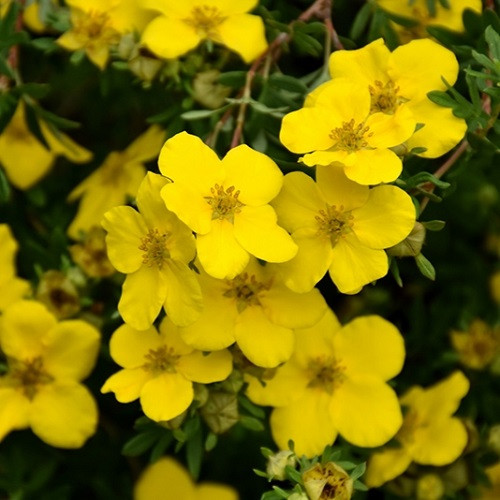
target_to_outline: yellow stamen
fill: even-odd
[[[143,258],[143,263],[149,267],[155,266],[161,269],[166,260],[170,258],[170,253],[167,246],[167,242],[170,236],[169,233],[160,234],[158,229],[150,229],[147,235],[141,239],[141,244],[138,248],[144,251]]]
[[[384,84],[378,80],[374,82],[374,86],[369,85],[369,90],[371,97],[371,106],[370,113],[381,112],[387,114],[394,114],[399,106],[401,104],[409,100],[399,95],[398,96],[399,87],[395,87],[394,82],[391,80]]]
[[[143,366],[143,369],[152,373],[158,375],[164,372],[171,373],[176,373],[176,365],[181,356],[175,353],[174,349],[166,346],[162,346],[155,350],[151,349],[145,356],[146,362]]]
[[[346,151],[350,153],[366,148],[369,145],[365,138],[373,135],[373,133],[369,133],[369,127],[362,124],[356,124],[353,118],[348,122],[343,122],[342,127],[337,127],[331,131],[330,136],[335,142],[331,149]]]
[[[339,238],[352,231],[353,223],[353,217],[350,212],[344,212],[344,208],[342,204],[338,209],[334,204],[333,206],[327,205],[325,210],[320,210],[315,217],[318,224],[318,234],[321,235],[328,236],[331,240],[332,247],[338,242]]]
[[[217,41],[219,37],[218,30],[219,25],[225,21],[226,17],[222,15],[222,14],[217,7],[213,6],[201,5],[203,6],[197,6],[193,8],[189,17],[183,20],[188,25],[195,29],[198,35],[203,38],[208,38]]]
[[[20,388],[23,392],[31,401],[40,387],[40,386],[50,382],[54,379],[43,369],[43,361],[41,357],[36,357],[32,359],[23,361],[17,360],[12,361],[12,369],[9,374],[8,378],[12,381],[14,386]]]
[[[211,189],[212,196],[205,197],[205,199],[212,208],[212,219],[226,219],[233,223],[235,214],[240,212],[244,204],[237,199],[241,191],[235,190],[235,186],[231,186],[225,190],[223,186],[216,184]]]
[[[242,312],[248,306],[261,306],[260,297],[263,292],[270,289],[272,282],[264,283],[257,281],[256,277],[245,272],[237,276],[232,280],[225,280],[228,288],[224,293],[224,297],[233,298],[236,300],[238,312]]]
[[[310,381],[307,387],[313,387],[321,389],[329,394],[332,394],[334,390],[338,388],[346,379],[345,371],[346,367],[333,357],[320,356],[310,361],[308,368]]]

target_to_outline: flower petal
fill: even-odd
[[[198,34],[195,29],[181,20],[164,16],[158,16],[149,23],[143,32],[141,41],[153,53],[162,58],[169,59],[173,59],[183,55],[197,46],[202,39]]]
[[[367,247],[359,242],[352,232],[344,237],[339,239],[332,252],[332,261],[329,271],[332,280],[338,288],[340,292],[348,294],[357,292],[361,287],[378,279],[386,275],[388,271],[388,259],[386,254],[383,250],[373,249]]]
[[[128,403],[134,401],[139,398],[143,387],[148,380],[152,377],[151,373],[140,367],[138,368],[120,370],[108,378],[101,389],[102,394],[103,393],[113,392],[117,400],[122,403]]]
[[[8,387],[4,387],[0,386],[0,442],[9,433],[14,430],[24,429],[29,427],[29,414],[30,402],[21,391]]]
[[[115,330],[112,335],[110,341],[110,354],[114,361],[119,365],[125,368],[136,368],[144,365],[145,361],[145,356],[152,350],[156,350],[163,345],[162,339],[156,329],[152,326],[142,331],[138,331],[125,323]]]
[[[0,339],[0,346],[5,355],[18,359],[25,359],[34,358],[44,353],[45,349],[45,342],[47,334],[57,323],[56,318],[40,303],[33,301],[22,300],[7,308],[1,318]]]
[[[446,80],[449,85],[453,85],[457,79],[459,66],[454,53],[431,39],[419,39],[398,47],[390,55],[388,71],[392,79],[399,88],[401,95],[408,99],[423,99],[430,90],[446,90],[446,86],[442,79]]]
[[[412,461],[412,457],[405,448],[389,448],[379,452],[373,453],[369,460],[366,473],[362,481],[370,488],[378,487],[387,482],[403,474],[409,466]]]
[[[288,360],[291,356],[295,345],[295,339],[293,330],[271,323],[260,307],[249,306],[237,317],[235,328],[235,337],[239,347],[245,356],[253,363],[258,366],[269,368],[275,367],[281,363]]]
[[[270,262],[284,262],[294,257],[297,252],[297,247],[290,236],[284,229],[277,225],[277,216],[273,208],[269,204],[257,207],[246,206],[241,209],[241,212],[235,215],[234,228],[234,235],[239,244],[248,252],[258,258]]]
[[[369,196],[369,188],[351,180],[345,175],[343,165],[339,164],[334,164],[327,166],[317,166],[316,173],[317,186],[327,203],[338,208],[342,206],[344,211],[348,211],[361,206],[365,203]]]
[[[304,455],[311,457],[322,453],[326,445],[333,444],[337,436],[337,432],[330,416],[329,408],[330,396],[321,391],[306,390],[300,399],[284,407],[275,409],[271,414],[270,423],[273,437],[281,450],[288,450],[288,441],[293,439],[295,453],[299,456]]]
[[[364,373],[376,376],[386,381],[396,376],[402,369],[405,357],[405,350],[403,337],[396,327],[391,323],[379,316],[372,315],[356,318],[342,328],[341,332],[334,338],[334,349],[345,365],[348,373]]]
[[[326,311],[327,305],[319,290],[314,289],[306,293],[297,293],[292,291],[283,285],[279,284],[271,287],[260,299],[265,314],[272,323],[292,329],[309,327],[315,324],[322,318]]]
[[[235,186],[236,190],[240,191],[238,198],[243,204],[256,206],[266,204],[277,196],[283,184],[283,174],[274,161],[267,156],[244,145],[240,145],[230,150],[221,162],[226,172],[224,187]]]
[[[193,399],[193,390],[192,383],[179,373],[162,373],[162,374],[146,382],[141,392],[140,400],[142,408],[146,416],[157,422],[169,420],[176,417],[189,407]]]
[[[229,486],[221,484],[211,484],[207,482],[204,482],[197,487],[197,500],[238,500],[238,495],[236,491]]]
[[[386,46],[384,40],[380,38],[360,49],[354,50],[345,50],[335,51],[330,57],[329,64],[330,74],[332,78],[345,77],[367,85],[373,85],[375,81],[379,81],[384,84],[388,81],[387,69],[390,52]]]
[[[388,149],[369,149],[358,151],[349,155],[345,162],[345,172],[348,178],[360,184],[367,185],[378,184],[384,182],[392,182],[399,176],[402,170],[402,163],[400,158],[392,151]]]
[[[212,229],[209,233],[202,235],[198,235],[197,240],[198,257],[204,269],[209,275],[219,279],[230,278],[234,278],[237,274],[241,273],[248,263],[249,259],[249,252],[237,241],[233,224],[226,219],[225,218],[212,220]]]
[[[164,305],[165,311],[174,324],[181,326],[185,326],[191,324],[198,319],[203,308],[203,303],[201,291],[195,272],[189,268],[186,264],[171,259],[167,259],[162,270],[166,287],[166,295]]]
[[[267,49],[267,42],[265,36],[265,30],[263,20],[258,16],[247,14],[236,14],[228,17],[217,29],[217,34],[216,41],[219,41],[232,50],[238,53],[246,63],[253,61]]]
[[[158,315],[165,301],[167,286],[163,274],[155,267],[142,266],[139,270],[134,273],[127,275],[122,287],[122,294],[118,305],[118,309],[124,321],[137,330],[145,330],[150,327]]]
[[[140,135],[126,148],[124,152],[130,161],[139,162],[141,163],[150,161],[154,159],[158,156],[162,146],[165,141],[165,131],[157,125],[153,125]]]
[[[80,381],[86,378],[94,368],[96,361],[100,345],[100,335],[96,328],[81,320],[67,320],[59,323],[52,329],[48,333],[45,340],[46,351],[43,357],[44,368],[55,378],[69,379]]]
[[[98,416],[98,411],[96,403],[89,390],[79,383],[66,381],[57,381],[43,387],[35,396],[32,402],[30,414],[30,424],[34,433],[41,439],[49,445],[62,448],[80,448],[96,431]]]
[[[414,132],[416,124],[416,120],[412,112],[406,105],[399,105],[394,114],[387,114],[379,112],[373,114],[366,120],[365,125],[368,126],[371,134],[367,139],[369,145],[376,148],[385,148],[394,147],[401,144],[411,137]]]
[[[389,441],[396,433],[402,425],[402,415],[397,396],[393,389],[384,382],[373,377],[364,375],[348,376],[339,387],[334,389],[330,409],[333,423],[343,437],[348,441],[356,446],[369,447],[379,446]],[[366,420],[369,414],[369,422]]]
[[[371,248],[378,249],[388,248],[400,242],[410,233],[414,226],[416,217],[415,208],[409,195],[399,187],[383,185],[375,187],[369,191],[369,197],[365,205],[353,211],[353,230],[361,243]]]
[[[226,350],[215,351],[207,355],[197,350],[190,354],[181,358],[178,362],[176,366],[178,370],[185,378],[194,382],[206,384],[224,380],[228,377],[232,370],[232,356],[230,352]]]
[[[112,209],[105,213],[102,223],[103,228],[107,231],[106,241],[108,256],[114,267],[119,271],[125,273],[132,273],[136,271],[141,267],[143,258],[143,251],[138,248],[142,245],[142,240],[149,231],[143,219],[139,213],[131,207],[121,206]]]
[[[302,172],[291,172],[284,176],[283,186],[279,194],[271,203],[278,216],[279,224],[290,232],[294,232],[298,229],[305,227],[316,227],[316,222],[315,218],[320,210],[325,209],[324,202],[319,191],[316,184],[312,178]]]

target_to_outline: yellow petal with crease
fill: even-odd
[[[117,400],[121,403],[128,403],[134,401],[139,398],[143,387],[147,381],[151,379],[153,375],[142,368],[135,368],[133,369],[124,369],[117,372],[108,378],[101,389],[102,394],[103,393],[113,392]]]
[[[183,356],[178,362],[176,367],[181,374],[189,380],[199,383],[207,384],[224,380],[228,377],[232,370],[232,357],[229,351],[225,350],[216,351],[206,355],[200,351],[196,351],[186,356]]]

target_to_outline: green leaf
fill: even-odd
[[[491,60],[485,55],[474,50],[471,51],[472,55],[475,60],[483,66],[488,69],[494,72],[498,72],[498,68],[497,67],[492,60]]]
[[[256,469],[252,469],[255,474],[260,477],[262,477],[267,479],[268,477],[267,473],[263,471]]]
[[[399,267],[397,261],[393,256],[390,261],[390,271],[396,282],[399,287],[403,287],[403,283],[401,278],[400,273]]]
[[[415,257],[416,264],[422,275],[431,280],[434,281],[436,277],[436,272],[434,267],[430,261],[421,253]]]
[[[260,432],[258,431],[263,431],[265,428],[264,424],[258,419],[250,416],[242,415],[239,420],[242,426],[250,430]]]
[[[485,38],[488,45],[490,53],[492,58],[496,61],[500,60],[500,35],[491,25],[486,28],[485,33]]]
[[[181,114],[181,118],[187,121],[198,120],[210,117],[225,110],[229,106],[225,106],[225,107],[214,110],[193,110],[187,111]]]
[[[355,490],[362,491],[368,491],[368,487],[365,484],[358,480],[355,481],[353,486]]]
[[[4,204],[9,200],[11,191],[10,184],[3,170],[3,169],[0,168],[0,205]]]
[[[37,107],[36,110],[39,116],[40,116],[44,119],[50,124],[54,125],[56,128],[65,130],[66,129],[75,129],[80,127],[80,123],[59,116],[55,114],[40,107]]]
[[[350,34],[350,38],[357,40],[365,30],[372,15],[373,11],[372,4],[367,1],[359,10],[355,18],[351,27]]]
[[[305,94],[308,90],[306,85],[303,82],[296,78],[285,74],[276,73],[271,75],[268,80],[270,84],[280,89],[301,94]]]
[[[303,484],[302,477],[299,471],[298,471],[293,467],[289,465],[285,465],[285,474],[288,479],[294,482],[301,484]]]
[[[201,468],[201,464],[203,455],[202,432],[200,427],[198,427],[195,433],[189,437],[186,446],[186,452],[187,466],[190,473],[192,477],[196,480],[198,479]]]
[[[210,451],[215,448],[215,447],[217,443],[218,439],[217,435],[212,432],[209,432],[205,441],[205,443],[204,447],[206,451]]]
[[[260,419],[264,419],[266,414],[265,413],[265,412],[262,408],[255,405],[251,402],[244,396],[239,394],[238,398],[238,402],[242,408],[249,412],[251,415],[255,417]]]
[[[157,442],[153,447],[150,454],[149,461],[152,463],[159,459],[165,452],[172,442],[173,441],[173,437],[171,433],[165,430],[163,434]]]
[[[18,85],[15,89],[16,94],[21,95],[26,94],[35,99],[40,99],[44,97],[49,93],[50,89],[50,85],[46,84],[42,84],[36,83],[30,82],[32,83],[27,83]]]
[[[437,232],[435,231],[440,231],[445,227],[446,223],[445,221],[437,220],[434,220],[430,221],[424,221],[420,223],[427,229],[427,230]]]
[[[287,498],[288,497],[284,497],[279,493],[275,491],[267,491],[269,492],[265,492],[261,497],[261,500],[279,500],[283,498]]]
[[[445,189],[450,187],[450,183],[441,180],[437,178],[432,174],[428,172],[423,171],[415,175],[404,181],[408,188],[412,188],[420,185],[426,183],[430,183],[441,189]]]
[[[240,88],[244,86],[246,81],[247,75],[247,71],[231,71],[223,73],[219,74],[218,82],[223,85],[230,87],[236,88]]]
[[[158,430],[152,430],[147,432],[138,434],[125,443],[122,449],[122,454],[126,456],[138,456],[142,454],[154,445],[157,441],[159,437]]]
[[[10,79],[13,80],[15,79],[15,74],[14,72],[4,57],[1,56],[1,53],[0,56],[0,74],[5,75]]]
[[[445,92],[441,91],[432,91],[427,93],[427,97],[433,102],[441,106],[448,107],[452,107],[452,108],[456,106],[456,102],[450,95]]]
[[[365,472],[366,470],[366,462],[363,462],[355,467],[355,468],[350,474],[351,479],[354,481],[361,477]]]

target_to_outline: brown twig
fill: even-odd
[[[9,52],[7,58],[7,62],[11,69],[15,71],[18,67],[19,63],[19,47],[17,44],[10,47]],[[21,8],[16,19],[15,27],[15,31],[18,32],[22,30],[23,26],[23,14],[25,2],[27,0],[17,0],[21,7]],[[9,89],[10,80],[7,75],[0,75],[0,89]]]

